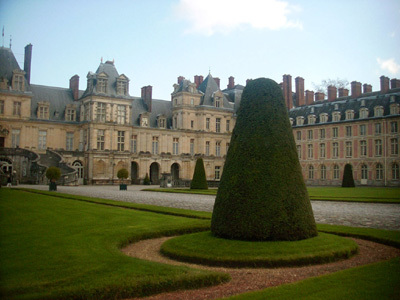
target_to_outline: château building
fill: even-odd
[[[20,68],[10,48],[0,48],[0,175],[3,181],[11,173],[14,181],[29,183],[43,183],[46,168],[52,165],[60,167],[62,171],[61,184],[110,184],[117,180],[118,169],[125,168],[129,171],[129,181],[134,184],[142,183],[147,173],[153,184],[185,185],[191,181],[197,157],[203,157],[208,182],[217,184],[221,176],[244,85],[235,85],[234,78],[230,76],[226,90],[220,87],[220,79],[209,74],[205,77],[196,75],[193,82],[180,75],[173,87],[170,100],[152,99],[152,85],[142,87],[140,96],[130,96],[129,79],[125,74],[119,74],[113,61],[101,62],[96,71],[87,73],[85,90],[80,89],[80,79],[78,75],[71,76],[68,88],[62,88],[30,84],[32,48],[30,44],[25,47],[24,69]],[[306,183],[310,185],[340,185],[345,164],[351,164],[356,185],[387,186],[400,186],[399,173],[399,130],[400,80],[381,77],[381,90],[373,92],[370,85],[352,82],[350,91],[328,86],[328,98],[323,94],[304,90],[304,79],[298,76],[295,80],[295,93],[292,89],[292,77],[285,74],[281,85]]]

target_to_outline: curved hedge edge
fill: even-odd
[[[172,259],[185,262],[210,266],[218,267],[241,268],[269,268],[290,267],[294,267],[310,265],[314,265],[333,262],[349,258],[358,253],[358,246],[357,244],[353,247],[349,247],[349,249],[335,252],[333,256],[328,254],[309,257],[305,257],[294,260],[287,260],[283,259],[271,261],[269,260],[248,260],[250,261],[242,260],[226,260],[222,261],[205,258],[181,255],[168,250],[162,244],[160,251],[161,254]]]
[[[17,190],[27,192],[34,193],[66,199],[74,200],[84,202],[102,205],[121,208],[136,210],[174,216],[205,220],[210,220],[212,216],[202,216],[191,214],[189,209],[187,213],[183,212],[182,213],[170,211],[164,211],[156,206],[148,205],[142,207],[138,204],[131,202],[128,203],[131,205],[124,205],[118,201],[110,199],[106,199],[96,200],[96,198],[85,197],[77,195],[62,194],[51,192],[44,191],[40,190],[20,188],[13,188],[13,190]],[[186,211],[183,209],[170,208],[172,209]],[[114,201],[116,203],[110,203]]]

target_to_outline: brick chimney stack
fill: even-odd
[[[306,90],[305,93],[305,104],[307,105],[311,105],[314,101],[314,92],[309,90]]]
[[[196,85],[196,88],[198,88],[201,84],[203,81],[203,76],[195,75],[194,77],[194,81]]]
[[[218,88],[220,88],[220,78],[216,77],[214,77],[214,79],[217,84]]]
[[[234,81],[234,77],[232,76],[231,75],[228,79],[229,81],[227,87],[227,89],[233,89],[235,85]]]
[[[382,93],[386,93],[389,89],[389,78],[384,76],[381,76],[380,79],[381,91]]]
[[[390,80],[391,84],[391,89],[400,88],[400,80],[395,78],[394,78]]]
[[[336,100],[337,98],[337,88],[335,86],[331,85],[330,86],[329,85],[327,89],[328,91],[328,101],[330,101],[331,102]]]
[[[74,75],[74,76],[70,78],[69,87],[71,89],[73,97],[74,100],[78,100],[79,96],[79,77],[78,75]]]
[[[366,93],[371,93],[372,91],[372,85],[368,84],[364,84],[363,87],[363,91],[364,95]]]
[[[147,105],[148,112],[151,112],[152,110],[152,86],[149,85],[149,86],[142,87],[141,92],[141,97],[146,105]],[[179,84],[179,81],[178,82]]]
[[[298,106],[302,106],[305,105],[305,101],[304,86],[304,79],[301,77],[296,77],[295,80],[296,95],[297,101],[296,105]]]
[[[285,74],[284,76],[283,74],[283,84],[282,86],[283,90],[283,94],[286,106],[289,110],[293,108],[292,88],[292,79],[291,75],[289,75]]]
[[[28,44],[25,48],[24,66],[25,76],[26,79],[28,84],[30,84],[31,70],[32,51],[32,44]]]
[[[349,90],[344,88],[340,88],[338,89],[339,97],[347,97],[349,94]]]
[[[315,101],[320,101],[325,99],[325,94],[321,92],[317,92],[316,94],[315,92]]]
[[[361,83],[356,81],[352,81],[354,82],[351,82],[351,96],[354,98],[359,97],[361,94]]]
[[[177,83],[180,84],[182,83],[185,78],[186,77],[180,76],[179,76],[177,80]]]

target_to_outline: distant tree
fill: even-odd
[[[190,187],[192,189],[208,189],[208,185],[207,183],[204,165],[203,159],[202,158],[198,158],[196,162],[195,168],[193,176]]]
[[[150,179],[148,174],[147,172],[143,182],[144,185],[150,185],[151,181],[150,183]]]
[[[348,88],[349,84],[348,80],[346,79],[339,79],[341,78],[333,79],[328,79],[330,78],[323,80],[322,81],[320,84],[315,84],[313,81],[312,85],[314,89],[315,92],[321,92],[326,94],[327,96],[327,92],[328,86],[334,86],[337,88]]]
[[[352,167],[350,164],[346,164],[344,170],[342,183],[342,187],[355,187],[355,185],[352,172]]]

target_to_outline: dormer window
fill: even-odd
[[[68,104],[66,107],[65,116],[65,120],[68,121],[75,121],[76,119],[76,109],[74,105]]]
[[[127,78],[123,75],[122,75],[118,78],[117,79],[117,95],[127,96],[129,91],[128,90],[129,87]]]
[[[374,109],[374,116],[377,117],[382,117],[383,115],[384,110],[382,106],[376,106]]]
[[[332,120],[333,122],[337,122],[340,121],[341,116],[340,112],[333,112],[332,116]]]
[[[328,115],[327,113],[323,113],[321,114],[320,115],[320,123],[326,123],[328,120]]]
[[[166,118],[163,116],[159,116],[157,121],[158,125],[159,128],[164,129],[166,128]]]
[[[390,107],[390,114],[393,115],[399,114],[399,105],[397,104],[391,104]]]
[[[304,117],[302,116],[298,116],[296,119],[296,125],[299,126],[303,125],[304,123]]]
[[[315,124],[316,118],[316,116],[314,115],[309,115],[308,118],[308,124]]]
[[[338,110],[339,108],[339,104],[336,103],[334,106],[334,110]]]
[[[149,119],[147,114],[145,115],[146,114],[142,114],[140,117],[140,126],[143,127],[149,127]]]
[[[290,124],[293,125],[294,119],[293,118],[289,118]]]
[[[346,115],[346,120],[353,120],[354,118],[354,110],[346,110],[345,117]]]
[[[361,108],[360,111],[360,119],[368,118],[368,112],[369,114],[368,108]]]
[[[221,107],[221,99],[218,95],[215,99],[215,107]]]
[[[96,90],[99,93],[107,93],[107,85],[108,81],[107,76],[105,73],[103,73],[98,76]]]
[[[361,102],[361,106],[365,106],[365,99],[362,99]]]
[[[15,91],[23,91],[25,90],[24,85],[24,76],[25,72],[20,70],[15,70],[13,71],[12,84],[12,89]]]
[[[49,111],[50,103],[48,102],[38,102],[38,108],[37,115],[38,119],[49,119]]]

